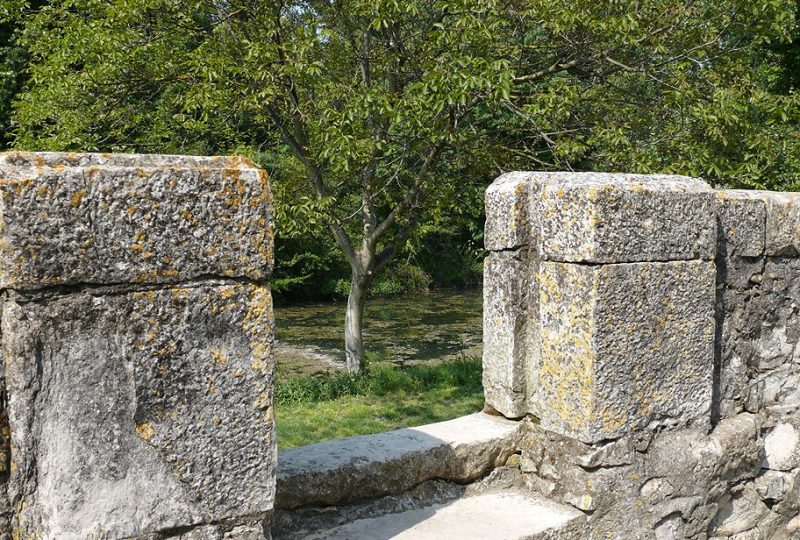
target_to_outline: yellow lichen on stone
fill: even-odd
[[[216,364],[223,365],[227,365],[230,360],[228,357],[222,350],[215,346],[211,346],[211,354],[213,359]]]
[[[137,425],[135,429],[138,436],[148,442],[155,434],[155,428],[149,423],[145,422]]]
[[[265,410],[270,407],[272,399],[271,398],[271,394],[268,392],[261,392],[256,398],[253,404],[253,407],[260,410]]]
[[[557,263],[548,263],[549,269],[539,272],[540,304],[544,318],[555,322],[541,329],[541,362],[539,376],[547,405],[562,423],[574,430],[579,430],[595,419],[592,390],[595,355],[591,342],[594,329],[592,314],[594,295],[582,302],[562,296],[562,286],[567,290],[593,291],[592,278],[583,274],[584,269],[573,265]],[[556,275],[568,283],[565,287],[557,280]]]
[[[261,286],[253,286],[246,304],[246,313],[242,324],[244,332],[250,337],[251,359],[251,367],[258,372],[265,373],[271,362],[272,297],[268,288]]]

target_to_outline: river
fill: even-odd
[[[462,291],[438,291],[410,297],[378,298],[368,300],[365,314],[364,337],[368,357],[374,361],[389,362],[397,365],[448,360],[462,356],[479,356],[482,349],[482,295],[480,290]],[[278,373],[282,376],[304,374],[344,368],[343,331],[345,302],[315,302],[275,307],[276,341],[275,352]]]

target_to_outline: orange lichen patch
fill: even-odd
[[[226,161],[226,166],[234,168],[257,168],[254,162],[249,158],[241,156],[230,156],[226,158],[221,158]]]
[[[171,292],[172,298],[175,300],[181,300],[187,298],[189,293],[189,290],[185,288],[174,288]]]
[[[247,186],[242,177],[242,171],[238,169],[231,169],[227,168],[222,170],[223,185],[221,194],[224,199],[227,206],[231,208],[240,207],[247,193]]]
[[[166,344],[159,350],[153,352],[153,356],[158,357],[168,357],[173,355],[178,349],[178,345],[173,341],[171,341]]]
[[[138,425],[135,428],[137,435],[146,441],[149,441],[155,434],[155,428],[149,423],[145,422]]]
[[[155,271],[139,274],[133,277],[132,281],[135,283],[146,283],[150,281],[154,281],[157,276]]]
[[[137,291],[132,295],[135,300],[140,300],[145,299],[149,301],[153,301],[156,297],[156,291]]]
[[[237,291],[232,288],[226,288],[222,290],[221,290],[220,294],[223,299],[227,300],[235,296]]]
[[[78,190],[71,195],[70,199],[70,203],[73,208],[77,208],[81,203],[87,193],[85,190]]]

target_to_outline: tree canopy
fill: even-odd
[[[409,248],[420,232],[463,215],[475,220],[477,202],[487,180],[507,169],[565,169],[684,173],[727,185],[775,188],[800,187],[800,108],[794,84],[796,0],[261,0],[54,0],[35,6],[24,0],[4,0],[5,25],[13,30],[12,45],[26,53],[25,84],[14,101],[12,139],[18,148],[198,153],[246,153],[269,168],[276,182],[279,236],[308,235],[327,229],[351,267],[351,301],[364,303],[352,294],[370,286],[375,274],[399,251]]]

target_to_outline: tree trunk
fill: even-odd
[[[365,302],[370,283],[368,278],[363,274],[354,270],[352,276],[348,298],[345,321],[345,346],[346,366],[349,373],[357,373],[365,369],[365,351],[362,331]]]

